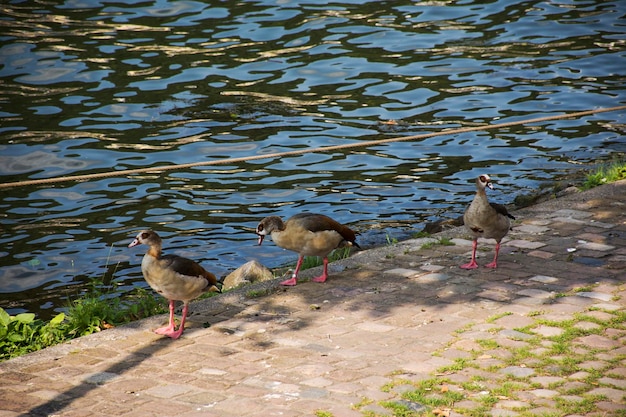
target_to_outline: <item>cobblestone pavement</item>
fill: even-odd
[[[470,257],[471,243],[463,229],[452,229],[430,239],[417,239],[358,253],[348,259],[331,265],[331,276],[325,285],[304,281],[294,288],[282,288],[273,283],[224,294],[192,304],[189,326],[181,339],[175,341],[153,334],[151,330],[167,319],[163,316],[112,329],[0,364],[0,416],[203,416],[207,417],[288,416],[352,417],[361,416],[425,415],[456,416],[556,416],[561,415],[626,416],[626,181],[549,201],[514,213],[518,217],[501,250],[498,269],[461,270],[458,266]],[[486,264],[493,255],[494,241],[480,242],[479,264]]]

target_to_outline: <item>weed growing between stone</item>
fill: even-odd
[[[477,340],[474,348],[469,351],[470,357],[456,358],[453,364],[441,368],[428,379],[417,380],[400,370],[390,375],[395,379],[380,390],[394,395],[394,399],[377,402],[365,399],[355,407],[367,417],[442,417],[454,412],[471,417],[489,417],[495,408],[523,417],[537,416],[602,415],[626,416],[626,411],[611,414],[597,405],[608,400],[604,392],[619,392],[626,384],[626,376],[623,371],[626,354],[610,359],[604,354],[608,349],[587,346],[584,338],[598,336],[619,340],[626,335],[626,312],[590,309],[583,313],[575,314],[573,319],[560,321],[543,318],[541,311],[527,315],[534,320],[530,325],[515,329],[516,334],[508,334],[506,339],[516,342],[501,344],[493,339]],[[485,320],[492,324],[495,334],[500,333],[496,321],[511,314],[504,313]],[[450,347],[466,332],[473,330],[475,326],[469,326],[458,332]]]

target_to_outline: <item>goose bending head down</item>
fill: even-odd
[[[281,285],[292,286],[296,285],[298,274],[305,256],[318,256],[323,258],[323,274],[311,280],[315,282],[325,282],[328,276],[328,255],[335,249],[346,246],[353,246],[360,248],[356,241],[356,233],[348,227],[343,225],[329,217],[321,214],[307,213],[300,213],[283,222],[279,216],[269,216],[260,221],[256,229],[256,233],[259,237],[258,243],[260,246],[265,236],[270,235],[278,247],[297,252],[299,256],[295,270],[291,278],[282,282]]]
[[[188,310],[189,302],[205,292],[214,291],[219,292],[216,277],[194,261],[177,255],[162,255],[162,241],[158,234],[151,230],[144,230],[138,233],[136,237],[127,247],[132,247],[142,244],[150,246],[143,258],[141,268],[144,278],[152,289],[169,300],[169,322],[168,326],[155,330],[155,333],[167,336],[174,339],[179,338],[183,332]],[[184,303],[180,325],[176,331],[175,327],[174,314],[176,299]]]
[[[493,186],[489,176],[484,174],[477,177],[476,182],[476,187],[477,191],[473,200],[466,210],[463,217],[465,227],[473,235],[472,252],[472,257],[469,263],[459,266],[464,269],[474,269],[478,267],[476,260],[476,256],[477,242],[478,238],[495,239],[496,243],[494,261],[484,266],[490,268],[496,268],[498,255],[500,248],[500,242],[507,234],[511,228],[510,219],[515,219],[503,205],[489,202],[486,195],[486,187],[493,190]]]

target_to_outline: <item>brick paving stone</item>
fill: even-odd
[[[454,360],[455,359],[467,359],[472,357],[471,353],[465,350],[451,349],[446,349],[440,354],[445,358]]]
[[[411,269],[401,268],[395,268],[388,270],[384,271],[385,274],[397,275],[399,276],[408,277],[406,278],[419,274],[419,271]]]
[[[536,377],[533,377],[530,379],[532,383],[535,383],[540,385],[544,388],[554,384],[562,383],[564,380],[563,378],[554,376],[540,376]]]
[[[491,410],[491,416],[496,417],[514,417],[519,415],[519,413],[515,411],[512,410],[495,408]]]
[[[530,256],[540,258],[546,260],[554,257],[555,255],[554,253],[546,251],[540,250],[534,250],[529,252],[528,251],[528,256]]]
[[[518,295],[524,296],[532,298],[539,298],[544,299],[553,298],[555,294],[552,292],[542,290],[538,289],[526,289],[516,292],[517,296]]]
[[[476,294],[479,297],[485,298],[490,300],[504,302],[504,301],[508,301],[512,299],[512,296],[508,293],[496,290],[484,290]]]
[[[498,333],[499,336],[502,336],[510,339],[519,340],[528,340],[533,338],[533,336],[529,334],[514,330],[506,329],[499,332]]]
[[[590,336],[585,336],[574,339],[574,343],[579,343],[591,348],[604,349],[608,349],[615,348],[621,346],[619,342],[603,336],[599,335],[588,335]]]
[[[521,409],[529,407],[529,403],[521,401],[513,400],[500,400],[496,405],[496,409]]]
[[[621,329],[607,328],[604,333],[607,337],[614,339],[618,339],[622,338],[626,335],[626,331]]]
[[[589,391],[587,394],[590,395],[604,396],[610,401],[618,403],[623,401],[624,397],[624,389],[618,389],[606,387],[599,387]]]
[[[595,291],[590,291],[592,292],[581,292],[577,293],[578,296],[590,298],[597,299],[605,301],[609,301],[612,299],[613,295],[609,293],[603,293]]]
[[[614,368],[607,371],[607,374],[610,376],[622,378],[626,378],[626,367],[621,367],[617,368]]]
[[[597,381],[601,384],[610,386],[624,390],[626,390],[626,380],[622,379],[611,378],[607,377],[603,377]]]
[[[622,403],[607,401],[599,401],[595,404],[599,409],[604,411],[607,412],[611,412],[613,416],[614,415],[622,415],[619,413],[623,413],[625,405]],[[600,415],[607,415],[604,413]]]
[[[564,333],[564,329],[557,327],[549,326],[545,325],[541,325],[531,330],[532,332],[540,335],[546,337],[552,337],[559,336]]]
[[[585,392],[589,390],[591,386],[585,382],[577,381],[569,381],[559,387],[559,391],[566,394],[571,394]],[[572,379],[570,375],[569,379]]]
[[[552,284],[557,282],[560,280],[557,278],[552,276],[540,275],[536,275],[530,278],[529,277],[529,281],[534,281],[545,284]]]
[[[428,264],[424,264],[419,267],[419,268],[425,271],[433,272],[437,272],[442,270],[446,268],[445,266],[441,265]]]
[[[463,339],[456,341],[450,345],[450,348],[456,349],[468,352],[474,351],[478,351],[481,349],[481,345],[477,342],[474,340],[469,340]]]
[[[524,367],[518,366],[509,366],[498,371],[502,374],[509,374],[517,378],[523,378],[531,376],[535,374],[535,370],[531,368]]]
[[[545,243],[537,241],[521,240],[512,240],[508,242],[507,241],[507,245],[516,247],[522,249],[537,249],[541,247],[545,246]]]
[[[583,297],[576,295],[572,296],[559,297],[556,301],[556,305],[562,305],[563,310],[563,311],[567,311],[567,307],[563,305],[568,305],[573,309],[577,309],[579,312],[587,309],[595,303],[595,300],[585,297]]]
[[[188,394],[195,390],[186,385],[168,384],[150,388],[144,391],[148,395],[157,397],[162,398],[172,398],[184,394]]]
[[[547,406],[544,405],[539,407],[533,408],[527,411],[528,414],[532,416],[546,416],[561,415],[555,407]]]
[[[577,329],[584,330],[592,330],[599,329],[603,327],[598,324],[590,322],[577,322],[573,327]]]
[[[609,251],[615,249],[615,247],[613,246],[600,243],[592,242],[587,242],[580,244],[578,247],[581,249],[587,249],[595,251],[600,251],[604,252]]]
[[[529,346],[527,342],[516,340],[514,340],[508,337],[502,337],[498,336],[495,340],[497,341],[498,345],[508,348],[517,349],[527,348]]]
[[[516,304],[520,304],[532,307],[535,309],[542,309],[546,305],[550,304],[550,300],[546,298],[530,297],[521,297],[511,301]]]
[[[574,380],[584,380],[588,378],[591,374],[589,372],[583,371],[579,371],[569,375],[569,377],[567,378]]]
[[[602,310],[613,311],[617,311],[621,309],[623,309],[623,307],[617,304],[609,303],[598,303],[593,305],[593,307]]]

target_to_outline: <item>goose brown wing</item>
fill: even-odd
[[[355,242],[356,238],[356,233],[348,227],[325,215],[310,213],[301,213],[292,217],[289,221],[293,221],[299,224],[303,227],[312,232],[317,232],[333,230],[340,234],[346,241],[351,242],[354,246],[359,247],[359,245]]]
[[[516,218],[508,212],[507,208],[503,205],[497,203],[489,202],[490,206],[495,209],[497,213],[512,219]]]
[[[161,257],[161,259],[165,266],[182,275],[191,276],[201,276],[205,277],[210,285],[217,285],[217,278],[211,273],[207,271],[200,265],[196,262],[187,258],[175,255],[165,255]]]

